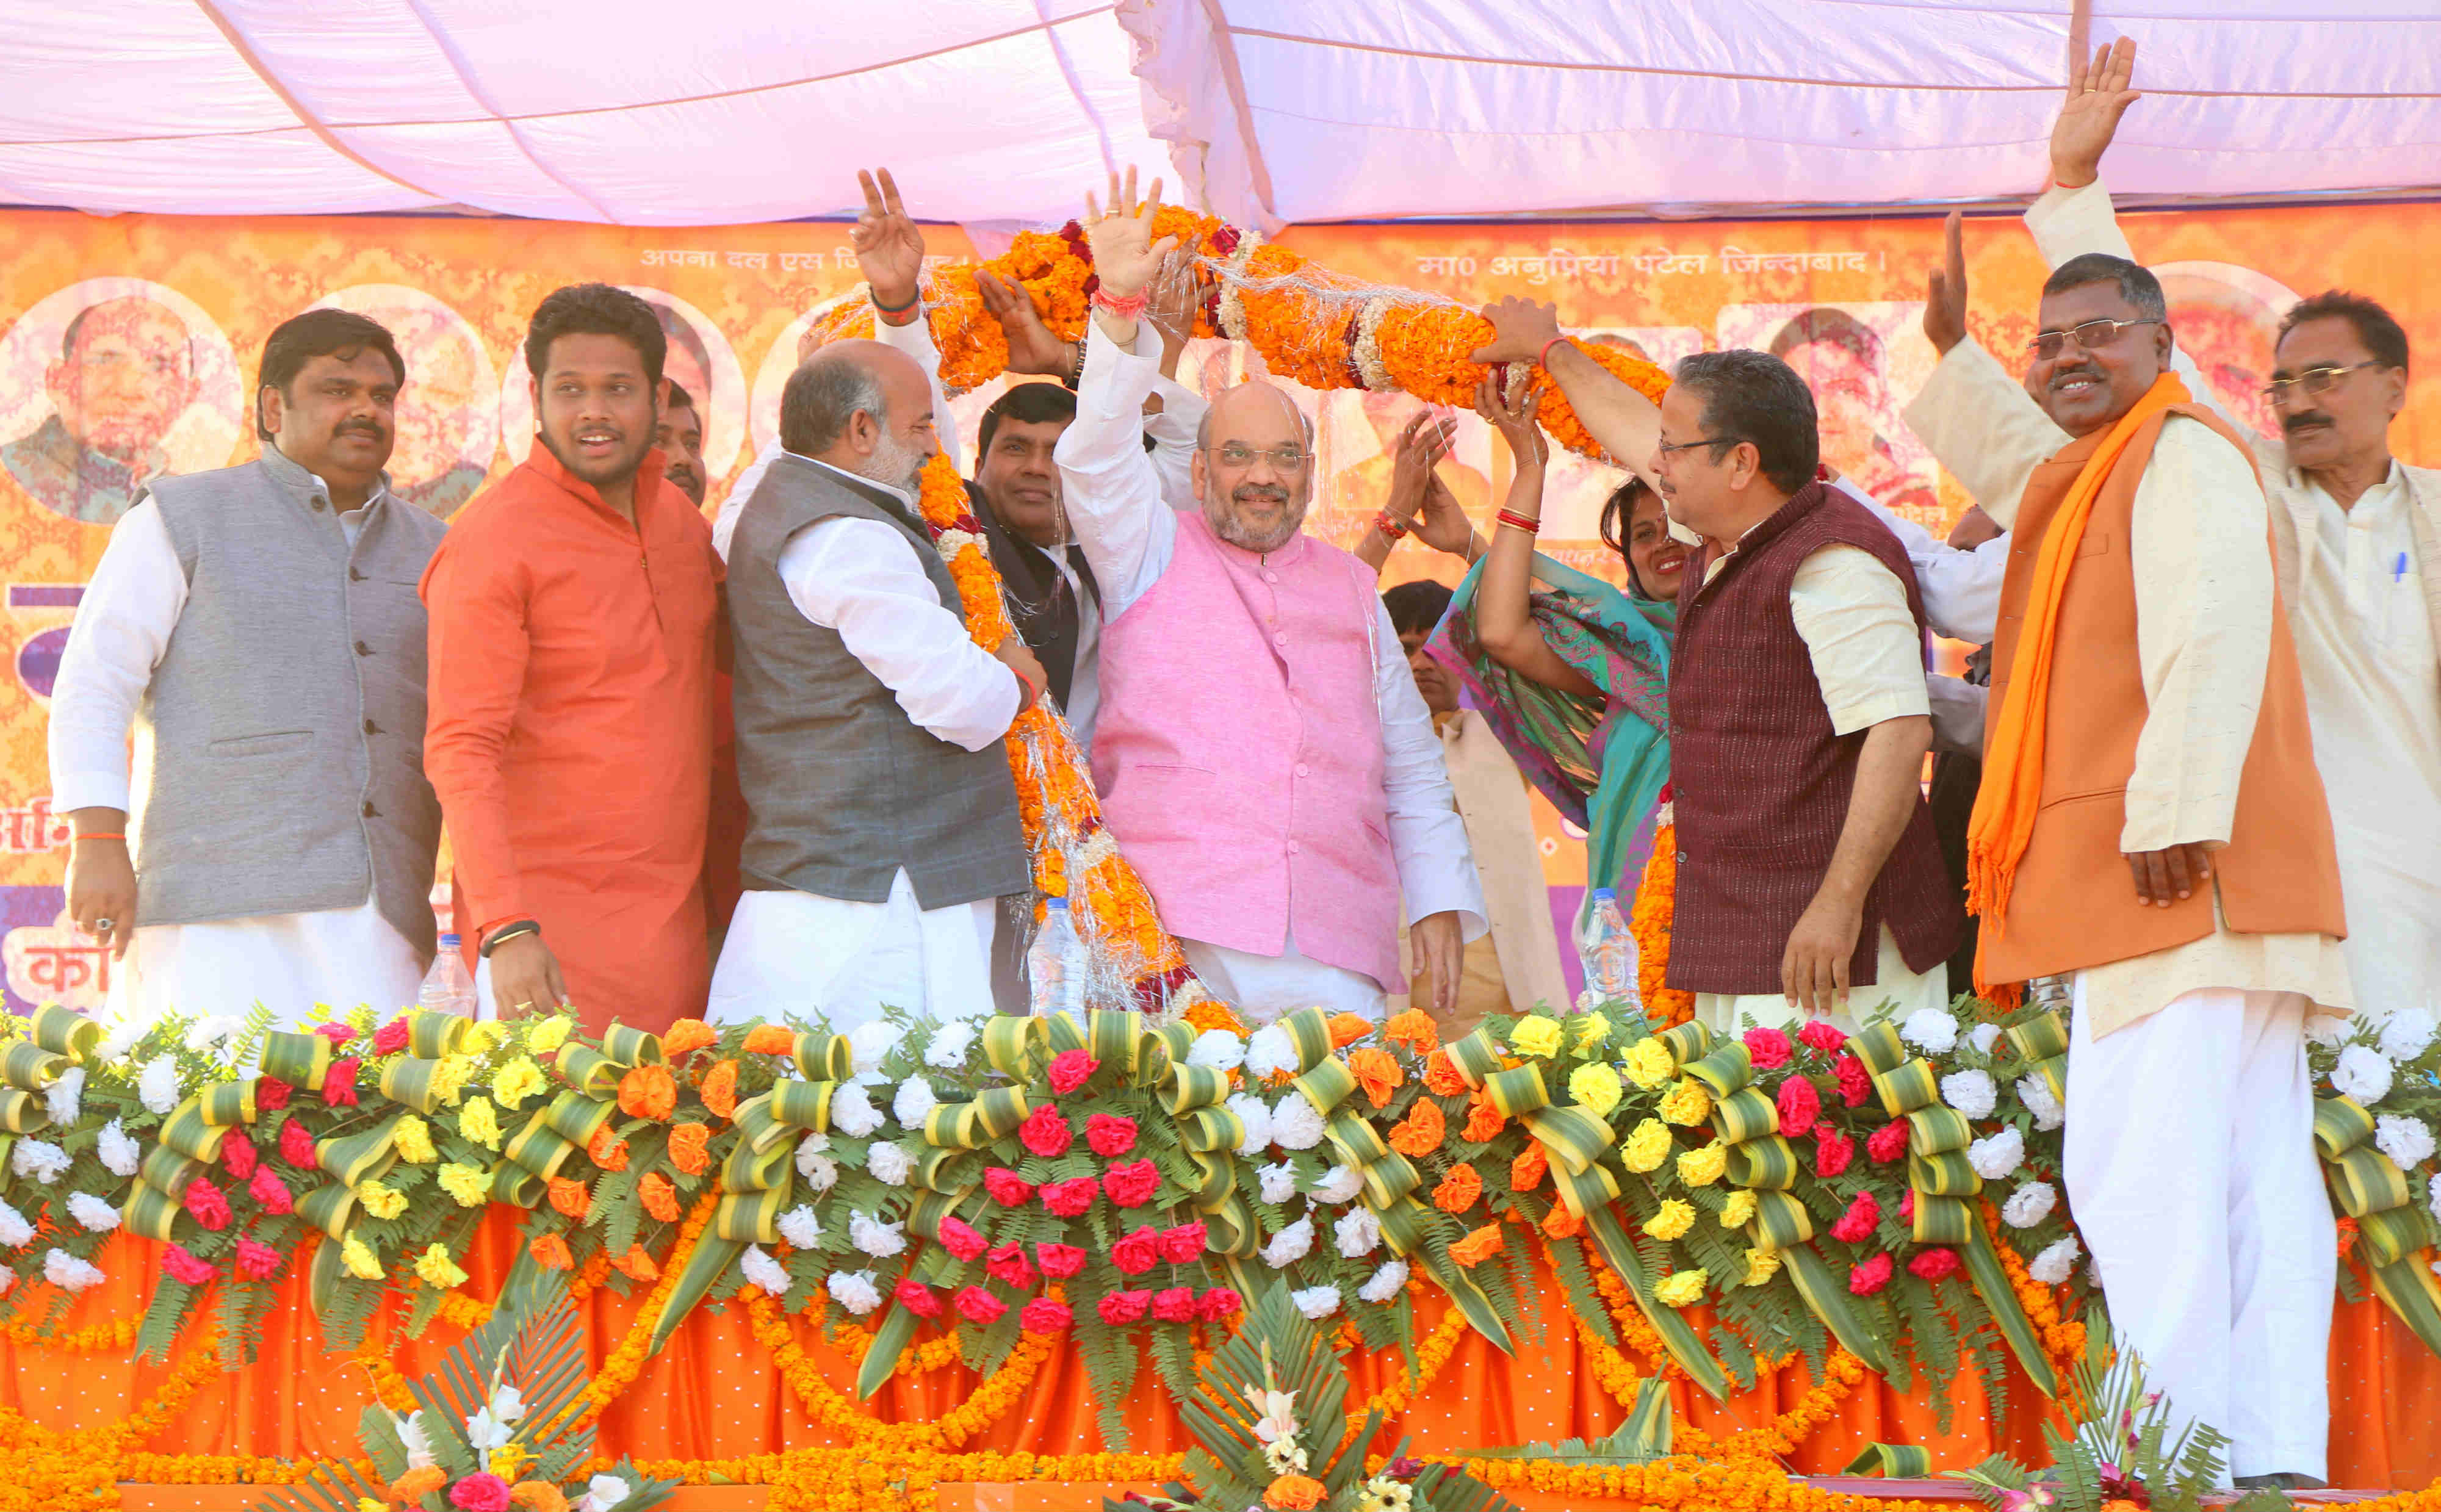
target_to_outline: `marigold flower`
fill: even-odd
[[[378,1280],[384,1277],[384,1269],[376,1254],[357,1236],[351,1234],[342,1241],[342,1266],[349,1273],[360,1279]]]
[[[1742,1189],[1731,1194],[1718,1215],[1720,1227],[1733,1230],[1743,1227],[1753,1219],[1760,1202],[1752,1191]]]
[[[539,1021],[526,1020],[531,1026],[526,1032],[526,1043],[531,1053],[539,1056],[551,1055],[566,1043],[575,1027],[573,1018],[566,1015],[555,1015]]]
[[[1511,1161],[1509,1178],[1510,1190],[1519,1192],[1531,1191],[1542,1182],[1548,1170],[1548,1159],[1540,1143],[1530,1143],[1525,1151]]]
[[[1599,1117],[1606,1118],[1624,1096],[1624,1088],[1617,1071],[1607,1064],[1597,1062],[1578,1067],[1568,1077],[1567,1090],[1574,1102]]]
[[[1456,1163],[1436,1187],[1432,1195],[1432,1199],[1436,1207],[1446,1213],[1461,1214],[1472,1208],[1481,1197],[1482,1185],[1479,1176],[1470,1162]]]
[[[1411,1008],[1391,1017],[1383,1027],[1383,1036],[1391,1043],[1402,1046],[1417,1055],[1428,1055],[1439,1047],[1437,1028],[1431,1017],[1421,1010]]]
[[[1727,1148],[1716,1140],[1699,1148],[1683,1152],[1676,1159],[1676,1168],[1680,1179],[1690,1186],[1706,1186],[1717,1180],[1726,1173]]]
[[[1500,1225],[1496,1222],[1474,1228],[1458,1241],[1451,1245],[1449,1252],[1453,1261],[1462,1268],[1472,1269],[1500,1252],[1505,1246]]]
[[[638,1183],[638,1193],[646,1213],[657,1221],[677,1222],[680,1214],[674,1185],[666,1177],[657,1171],[643,1176]]]
[[[1428,1097],[1419,1097],[1412,1105],[1406,1116],[1391,1129],[1386,1143],[1395,1150],[1412,1158],[1421,1158],[1440,1149],[1446,1136],[1446,1122],[1439,1106]]]
[[[582,1220],[590,1209],[590,1190],[584,1181],[554,1178],[548,1182],[549,1201],[554,1210],[573,1219]]]
[[[672,1125],[668,1144],[669,1157],[678,1170],[691,1176],[699,1175],[709,1166],[708,1147],[712,1130],[709,1125],[701,1123],[689,1122]]]
[[[1424,1073],[1424,1085],[1429,1091],[1443,1096],[1456,1096],[1468,1090],[1467,1084],[1451,1060],[1445,1049],[1437,1049],[1428,1054]]]
[[[1582,1219],[1564,1205],[1554,1205],[1543,1220],[1541,1227],[1544,1233],[1554,1239],[1573,1238],[1582,1231]]]
[[[1665,1122],[1682,1126],[1695,1126],[1706,1121],[1711,1112],[1711,1099],[1703,1085],[1691,1079],[1680,1079],[1662,1099],[1658,1110]]]
[[[1284,1509],[1288,1512],[1308,1512],[1319,1503],[1326,1492],[1322,1483],[1300,1474],[1283,1474],[1272,1482],[1263,1494],[1263,1503],[1270,1507]]]
[[[660,1272],[659,1267],[640,1244],[631,1244],[627,1251],[612,1262],[615,1268],[634,1280],[650,1283],[660,1279]]]
[[[682,1017],[674,1021],[660,1036],[662,1053],[667,1059],[676,1060],[716,1042],[717,1033],[699,1018]]]
[[[490,1179],[481,1168],[461,1162],[448,1162],[440,1166],[436,1173],[437,1179],[443,1191],[461,1206],[472,1207],[485,1204],[489,1201]]]
[[[743,1046],[744,1053],[757,1054],[793,1054],[796,1042],[796,1033],[784,1025],[765,1023],[757,1026],[749,1033]]]
[[[543,1481],[526,1480],[517,1483],[511,1489],[511,1499],[514,1504],[530,1512],[569,1512],[569,1503],[558,1487]]]
[[[1670,1198],[1663,1201],[1655,1215],[1642,1226],[1644,1233],[1661,1241],[1673,1241],[1681,1237],[1692,1228],[1696,1215],[1694,1208],[1683,1199]]]
[[[1560,1025],[1554,1020],[1542,1015],[1528,1015],[1517,1020],[1510,1032],[1509,1044],[1511,1051],[1519,1054],[1546,1058],[1559,1053],[1564,1042]]]
[[[1405,1072],[1388,1053],[1377,1047],[1368,1046],[1352,1051],[1347,1057],[1347,1064],[1358,1086],[1374,1108],[1383,1108],[1395,1090],[1405,1082]]]
[[[420,1279],[437,1289],[448,1289],[464,1284],[468,1274],[455,1263],[445,1246],[436,1242],[428,1246],[415,1262],[415,1270]]]
[[[358,1201],[369,1215],[377,1219],[394,1219],[403,1215],[409,1205],[405,1195],[378,1180],[367,1180],[359,1184],[356,1190]]]
[[[1753,1248],[1745,1251],[1746,1269],[1743,1284],[1750,1287],[1761,1287],[1769,1283],[1781,1270],[1782,1263],[1778,1251]]]
[[[1365,1039],[1373,1033],[1375,1027],[1369,1020],[1351,1013],[1340,1013],[1331,1016],[1327,1022],[1332,1048],[1337,1050]]]
[[[734,1059],[723,1059],[716,1064],[705,1077],[698,1090],[700,1100],[715,1116],[725,1120],[732,1119],[737,1103],[736,1088],[739,1067]]]
[[[487,1098],[479,1096],[466,1102],[461,1111],[459,1125],[460,1133],[470,1141],[497,1151],[501,1147],[502,1135],[495,1107]]]
[[[1472,1143],[1487,1143],[1497,1136],[1506,1124],[1506,1120],[1485,1091],[1478,1090],[1471,1097],[1468,1122],[1461,1132],[1462,1141]]]
[[[1628,1078],[1639,1088],[1649,1089],[1658,1087],[1674,1075],[1676,1069],[1675,1058],[1663,1041],[1656,1037],[1649,1037],[1628,1047],[1623,1058]]]
[[[426,1466],[408,1470],[389,1485],[388,1492],[392,1501],[411,1506],[420,1503],[424,1497],[442,1488],[447,1482],[447,1473],[435,1466]]]
[[[1670,1156],[1674,1141],[1667,1126],[1656,1118],[1648,1117],[1641,1121],[1621,1144],[1621,1161],[1627,1171],[1637,1174],[1646,1174],[1657,1169]]]
[[[529,1253],[538,1266],[548,1269],[564,1270],[571,1269],[573,1262],[572,1253],[564,1239],[556,1233],[546,1233],[533,1239],[529,1246]]]
[[[676,1101],[676,1083],[665,1066],[644,1065],[633,1068],[624,1074],[620,1082],[619,1107],[631,1118],[664,1120],[670,1115]]]
[[[1702,1301],[1709,1277],[1706,1270],[1697,1269],[1684,1271],[1674,1271],[1664,1277],[1654,1286],[1655,1300],[1672,1307],[1687,1307]]]
[[[628,1161],[628,1148],[625,1142],[615,1133],[606,1120],[588,1141],[587,1147],[588,1156],[599,1169],[609,1172],[625,1171]]]
[[[538,1065],[529,1056],[521,1054],[511,1058],[498,1069],[493,1079],[492,1097],[499,1106],[514,1110],[533,1096],[547,1089],[547,1082]]]

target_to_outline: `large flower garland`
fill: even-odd
[[[1638,951],[1638,981],[1640,999],[1649,1021],[1657,1032],[1690,1021],[1693,1017],[1694,993],[1669,987],[1666,981],[1674,915],[1675,857],[1673,807],[1666,791],[1656,817],[1653,848],[1633,903],[1629,925]]]

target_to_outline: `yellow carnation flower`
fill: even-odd
[[[1673,1198],[1664,1200],[1655,1215],[1643,1225],[1643,1231],[1650,1236],[1666,1242],[1681,1238],[1693,1225],[1697,1214],[1692,1206],[1681,1199]]]
[[[514,1110],[529,1098],[545,1089],[546,1082],[540,1068],[529,1056],[519,1055],[506,1062],[495,1075],[491,1097],[502,1107]]]
[[[351,1275],[367,1280],[380,1280],[384,1274],[383,1267],[371,1250],[360,1239],[351,1233],[344,1241],[342,1249],[342,1266]]]
[[[1751,1221],[1757,1210],[1758,1200],[1753,1191],[1742,1189],[1732,1193],[1719,1215],[1719,1224],[1726,1229],[1738,1229]]]
[[[1627,1075],[1638,1088],[1649,1089],[1659,1086],[1676,1073],[1675,1057],[1659,1038],[1647,1038],[1628,1047],[1624,1058]]]
[[[1709,1093],[1701,1084],[1691,1080],[1682,1079],[1662,1098],[1659,1108],[1660,1115],[1666,1122],[1683,1126],[1692,1126],[1702,1124],[1710,1114],[1712,1104]]]
[[[1719,1179],[1726,1171],[1726,1148],[1718,1140],[1705,1146],[1679,1154],[1676,1163],[1678,1177],[1690,1186],[1704,1186]]]
[[[1704,1298],[1708,1275],[1703,1269],[1682,1271],[1675,1271],[1663,1278],[1655,1287],[1655,1299],[1667,1305],[1683,1308],[1700,1302]]]
[[[436,1063],[429,1079],[431,1096],[437,1105],[458,1107],[464,1087],[479,1070],[479,1063],[473,1055],[459,1053],[445,1056]]]
[[[1569,1077],[1568,1091],[1575,1102],[1599,1116],[1607,1116],[1623,1097],[1623,1088],[1618,1073],[1607,1064],[1592,1063],[1577,1068]]]
[[[1745,1252],[1746,1271],[1743,1284],[1750,1287],[1765,1286],[1781,1271],[1782,1262],[1778,1251],[1759,1249],[1748,1249]]]
[[[461,1112],[459,1123],[460,1132],[467,1139],[496,1151],[500,1148],[501,1133],[493,1104],[486,1098],[479,1096],[466,1103]]]
[[[565,1015],[555,1015],[533,1024],[526,1038],[527,1047],[534,1055],[550,1055],[556,1052],[569,1038],[574,1027],[573,1019]]]
[[[377,1219],[395,1219],[407,1210],[408,1203],[405,1195],[375,1180],[367,1180],[356,1188],[359,1201],[369,1215]]]
[[[439,1157],[427,1124],[421,1118],[409,1114],[402,1117],[394,1126],[393,1145],[400,1158],[411,1163],[429,1163]]]
[[[448,1289],[463,1284],[468,1278],[467,1273],[455,1264],[445,1247],[436,1242],[430,1245],[415,1261],[416,1274],[428,1285],[441,1289]]]
[[[450,1162],[441,1166],[437,1173],[439,1183],[444,1192],[463,1207],[481,1206],[489,1200],[490,1181],[482,1168],[459,1162]]]
[[[388,1512],[388,1504],[380,1500],[369,1497],[359,1499],[357,1505],[357,1512]]]
[[[1577,1053],[1585,1053],[1606,1044],[1613,1027],[1607,1017],[1600,1013],[1589,1013],[1578,1017],[1575,1023],[1576,1032],[1574,1046]]]
[[[1547,1057],[1559,1053],[1564,1040],[1559,1023],[1548,1017],[1538,1015],[1531,1015],[1518,1020],[1510,1033],[1510,1048],[1519,1054]]]
[[[1622,1162],[1630,1172],[1641,1174],[1656,1170],[1668,1158],[1674,1142],[1667,1127],[1657,1119],[1645,1118],[1622,1143]]]

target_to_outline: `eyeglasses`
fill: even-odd
[[[2064,332],[2043,332],[2027,343],[2028,349],[2043,361],[2056,358],[2070,340],[2078,349],[2088,351],[2100,351],[2115,343],[2124,332],[2137,326],[2161,324],[2158,319],[2125,320],[2100,319],[2082,323]]]
[[[1701,438],[1695,441],[1682,443],[1657,442],[1656,451],[1664,456],[1702,446],[1717,447],[1743,443],[1746,438],[1726,436],[1722,437]]]
[[[2377,359],[2342,366],[2326,366],[2309,369],[2290,378],[2271,380],[2261,391],[2264,399],[2272,405],[2281,405],[2295,396],[2300,389],[2306,396],[2319,396],[2327,392],[2349,373],[2360,369],[2387,366]]]
[[[1204,449],[1207,453],[1217,458],[1224,467],[1239,471],[1251,468],[1258,459],[1269,461],[1275,471],[1284,474],[1301,471],[1309,459],[1309,454],[1293,444],[1261,451],[1235,441]]]

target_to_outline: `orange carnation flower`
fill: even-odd
[[[661,1037],[661,1049],[665,1057],[677,1059],[715,1042],[718,1035],[701,1019],[687,1017],[675,1020]]]
[[[442,1488],[447,1482],[447,1473],[436,1466],[427,1466],[407,1470],[387,1488],[390,1499],[410,1505],[417,1503],[425,1496]]]
[[[1352,1051],[1347,1058],[1347,1066],[1374,1108],[1383,1107],[1397,1088],[1404,1084],[1405,1074],[1395,1059],[1385,1051],[1371,1046]]]
[[[681,1173],[693,1176],[701,1174],[708,1166],[708,1147],[711,1131],[709,1125],[690,1122],[675,1125],[671,1129],[668,1147],[671,1161]]]
[[[646,1174],[637,1185],[645,1211],[655,1219],[663,1222],[676,1222],[680,1215],[674,1185],[666,1177],[656,1172]]]
[[[588,1157],[596,1166],[605,1171],[624,1171],[628,1162],[628,1149],[625,1142],[617,1135],[606,1121],[588,1143],[587,1150]]]
[[[1476,1228],[1449,1248],[1451,1258],[1462,1268],[1473,1269],[1500,1252],[1504,1246],[1500,1225],[1496,1222]]]
[[[1438,1150],[1446,1138],[1446,1122],[1439,1106],[1429,1098],[1418,1098],[1405,1118],[1393,1127],[1387,1141],[1393,1149],[1403,1155],[1419,1159]]]
[[[1331,1017],[1328,1021],[1333,1049],[1340,1049],[1367,1037],[1374,1031],[1372,1023],[1362,1017],[1347,1013],[1341,1013]]]
[[[1425,1087],[1432,1092],[1445,1096],[1456,1095],[1468,1089],[1466,1081],[1456,1071],[1445,1049],[1437,1049],[1431,1053],[1426,1062],[1423,1079]]]
[[[551,1179],[549,1183],[549,1195],[551,1208],[573,1219],[583,1220],[589,1209],[590,1196],[588,1187],[583,1182],[565,1179]]]
[[[1434,1190],[1432,1197],[1435,1206],[1446,1213],[1460,1214],[1470,1209],[1481,1198],[1482,1183],[1478,1174],[1469,1162],[1459,1162],[1454,1166]]]
[[[786,1026],[767,1023],[758,1026],[750,1032],[743,1045],[744,1053],[757,1054],[791,1054],[795,1050],[796,1033]]]
[[[1384,1035],[1390,1042],[1403,1046],[1419,1055],[1429,1054],[1439,1047],[1437,1028],[1428,1013],[1411,1008],[1390,1018],[1384,1027]]]
[[[1518,1192],[1531,1191],[1542,1182],[1548,1170],[1547,1158],[1540,1143],[1532,1143],[1512,1161],[1510,1174],[1510,1189]]]
[[[1484,1090],[1477,1090],[1470,1100],[1470,1117],[1460,1135],[1464,1141],[1474,1143],[1486,1143],[1498,1135],[1507,1121]]]
[[[627,1251],[613,1262],[615,1268],[634,1280],[650,1283],[660,1279],[660,1272],[657,1265],[639,1244],[631,1245]]]
[[[1544,1233],[1553,1238],[1567,1238],[1576,1236],[1582,1230],[1582,1220],[1564,1205],[1555,1205],[1546,1215],[1541,1226]]]
[[[699,1097],[705,1107],[716,1116],[725,1120],[732,1119],[737,1103],[736,1088],[739,1067],[734,1059],[724,1059],[717,1063],[706,1076],[699,1089]]]
[[[530,1254],[536,1264],[548,1269],[564,1270],[570,1269],[573,1264],[572,1253],[561,1235],[553,1233],[541,1235],[533,1240],[529,1247]]]
[[[1322,1483],[1300,1474],[1286,1474],[1278,1477],[1266,1488],[1263,1499],[1267,1506],[1284,1509],[1288,1512],[1308,1512],[1321,1502],[1326,1490]]]
[[[631,1117],[655,1120],[666,1119],[674,1107],[676,1099],[676,1083],[667,1068],[657,1065],[642,1065],[628,1071],[620,1083],[619,1107]]]

